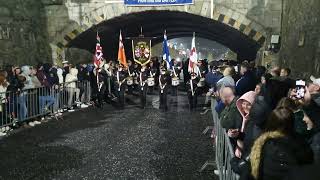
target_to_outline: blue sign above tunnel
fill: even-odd
[[[153,6],[170,5],[178,5],[193,4],[193,0],[124,0],[124,4],[130,6]]]

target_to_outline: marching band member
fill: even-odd
[[[159,109],[162,109],[166,111],[168,109],[167,102],[167,92],[169,84],[170,78],[170,74],[167,72],[165,67],[163,66],[162,66],[160,71],[159,80],[159,94],[160,104]]]
[[[180,67],[175,59],[172,59],[173,63],[173,65],[171,75],[171,82],[172,80],[171,87],[171,96],[177,96],[177,91],[179,83],[179,75],[181,71],[181,67]]]
[[[134,78],[135,74],[134,67],[131,60],[128,60],[128,66],[127,70],[128,74],[127,81],[128,90],[128,94],[133,94],[134,86]]]
[[[141,68],[141,72],[139,74],[139,79],[140,91],[141,107],[144,108],[145,108],[146,104],[147,89],[148,85],[147,87],[147,81],[149,73],[148,72],[146,68],[146,66],[142,66]]]
[[[155,79],[157,78],[157,69],[154,65],[153,61],[150,61],[148,69],[149,71],[149,78],[148,82],[149,81],[148,84],[149,88],[148,89],[150,94],[152,94],[154,89],[155,84],[156,84],[154,80]],[[152,83],[149,83],[150,82],[152,82],[153,80],[153,86]]]
[[[124,95],[126,87],[126,84],[125,83],[127,75],[126,70],[125,70],[123,65],[121,64],[119,64],[118,69],[117,73],[116,71],[117,88],[117,92],[119,104],[120,107],[124,107],[125,100]]]
[[[197,86],[198,95],[208,91],[208,87],[207,89],[205,81],[205,76],[207,72],[207,70],[206,65],[205,65],[203,60],[199,60],[196,66],[194,67],[196,67],[195,71],[198,77],[200,78],[198,83]]]
[[[134,71],[133,74],[134,84],[133,89],[134,87],[134,91],[139,92],[140,92],[139,87],[139,79],[140,69],[139,64],[135,63],[134,64],[134,69],[133,67]]]
[[[93,72],[95,76],[97,84],[97,96],[98,102],[95,103],[97,103],[97,107],[103,108],[103,101],[106,89],[106,85],[105,83],[107,76],[107,74],[103,67],[104,67],[105,61],[106,60],[102,60],[98,67],[97,65]]]
[[[197,105],[198,88],[199,78],[199,76],[194,72],[191,73],[191,78],[187,84],[189,87],[188,86],[188,91],[187,95],[188,93],[189,107],[191,109],[195,109]]]
[[[104,69],[106,73],[106,96],[108,100],[115,100],[116,98],[116,97],[113,92],[114,92],[113,89],[114,89],[113,86],[113,82],[114,72],[113,68],[112,61],[109,62],[104,65]]]

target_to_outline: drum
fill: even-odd
[[[154,86],[155,84],[154,78],[150,77],[147,79],[147,82],[148,86]]]
[[[172,86],[178,86],[179,84],[179,78],[175,77],[173,78],[172,79]]]
[[[201,78],[197,85],[197,87],[204,87],[205,85],[205,78]]]
[[[133,86],[133,78],[131,77],[127,77],[126,82],[127,80],[127,85],[131,86],[132,84]]]
[[[139,85],[138,78],[139,77],[134,77],[134,84]]]

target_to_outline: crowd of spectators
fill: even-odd
[[[299,89],[296,83],[298,79],[292,77],[290,68],[283,68],[275,67],[268,70],[264,67],[252,67],[249,63],[245,62],[238,66],[239,68],[225,64],[221,66],[211,66],[210,71],[206,76],[206,80],[211,88],[207,94],[214,97],[215,110],[219,115],[219,119],[222,126],[226,131],[232,145],[236,157],[231,160],[232,169],[240,175],[240,179],[253,179],[278,180],[291,177],[296,168],[314,168],[320,161],[320,78],[311,77],[307,79],[302,91],[303,95],[299,96]],[[319,175],[316,176],[317,172],[310,172],[306,170],[300,173],[309,173],[304,177],[313,177],[313,179],[320,179]],[[238,73],[235,71],[239,69]]]
[[[73,111],[75,107],[84,108],[88,107],[89,103],[86,104],[84,100],[86,93],[85,95],[84,87],[78,82],[89,79],[89,67],[85,64],[81,64],[74,66],[65,61],[63,67],[55,66],[49,63],[40,63],[36,66],[27,66],[29,65],[19,66],[7,65],[0,70],[0,117],[2,128],[0,128],[0,136],[4,136],[13,127],[18,127],[22,126],[27,127],[32,127],[43,122],[46,122],[48,118],[60,116],[66,111]],[[11,127],[2,125],[10,124],[8,122],[13,122]],[[63,98],[67,99],[67,103],[62,100]]]
[[[240,175],[240,179],[270,179],[275,180],[293,177],[296,168],[306,169],[302,173],[320,163],[320,79],[313,76],[307,79],[301,93],[297,85],[297,79],[291,76],[291,70],[287,68],[274,67],[268,70],[262,66],[255,67],[245,62],[237,66],[226,64],[217,66],[211,64],[205,79],[209,87],[205,104],[209,104],[209,99],[213,96],[215,112],[219,114],[220,122],[230,139],[236,157],[232,159],[232,169]],[[94,66],[85,64],[72,65],[65,61],[63,67],[58,67],[48,63],[39,63],[36,67],[30,66],[16,66],[8,65],[0,71],[0,115],[3,125],[8,121],[12,121],[16,124],[31,127],[46,121],[45,117],[52,116],[61,116],[65,110],[72,111],[77,107],[86,108],[91,103],[87,103],[84,85],[78,82],[90,81],[94,83]],[[108,82],[106,97],[114,98],[116,91],[113,85],[114,81],[113,76],[118,68],[116,63],[111,61],[105,64],[106,77],[105,81]],[[138,73],[137,63],[129,67],[129,72]],[[6,135],[7,127],[2,127],[0,131],[0,136]],[[185,66],[183,66],[184,79],[187,77]],[[60,101],[66,93],[67,102]],[[206,106],[203,114],[210,109]],[[40,119],[30,118],[34,116]],[[156,68],[160,64],[155,64]]]

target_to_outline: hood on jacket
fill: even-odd
[[[262,155],[263,147],[266,142],[271,139],[275,139],[285,137],[285,135],[279,131],[269,131],[271,132],[266,132],[264,133],[255,141],[251,151],[250,158],[251,169],[251,173],[254,178],[255,179],[259,179],[260,165],[262,159]]]
[[[25,65],[27,66],[23,66],[22,65],[21,70],[24,75],[28,75],[28,77],[31,73],[30,66],[29,66]]]
[[[77,76],[78,74],[78,70],[75,68],[71,68],[70,70],[70,74],[74,76]]]
[[[256,96],[257,96],[255,92],[254,91],[250,91],[244,94],[237,100],[236,104],[237,108],[239,111],[243,118],[243,119],[247,119],[249,114],[245,114],[245,113],[242,107],[242,102],[245,101],[249,102],[252,105],[255,100]]]

